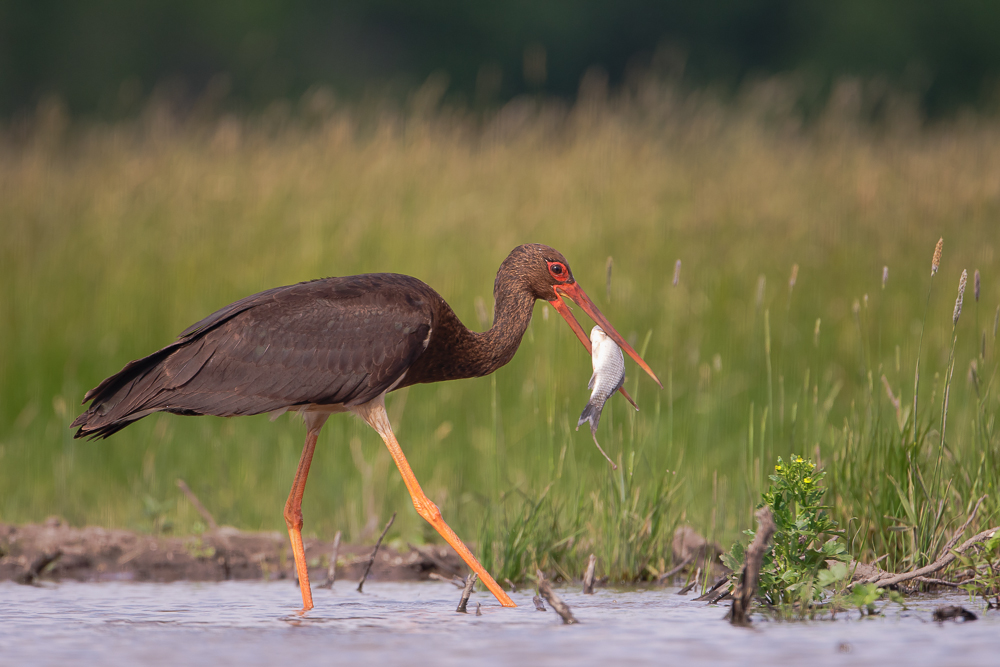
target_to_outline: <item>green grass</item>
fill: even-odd
[[[72,522],[154,530],[148,503],[176,501],[165,517],[177,532],[192,532],[200,519],[173,484],[182,477],[222,522],[246,529],[284,530],[282,509],[305,432],[293,419],[151,417],[102,442],[73,441],[69,427],[84,392],[131,360],[169,343],[187,325],[237,298],[269,287],[327,275],[391,271],[416,275],[437,289],[468,325],[477,329],[476,299],[489,305],[496,267],[521,242],[546,242],[566,254],[578,280],[622,333],[646,348],[645,357],[664,382],[662,391],[630,365],[627,387],[642,409],[636,414],[617,396],[607,406],[598,437],[622,468],[614,474],[576,421],[588,395],[590,360],[561,319],[540,303],[516,359],[490,378],[416,387],[389,397],[390,416],[419,480],[461,537],[481,544],[492,567],[512,578],[541,558],[576,575],[590,550],[601,558],[600,573],[628,580],[668,566],[672,528],[684,522],[726,545],[748,526],[775,457],[800,452],[819,459],[826,470],[834,517],[847,532],[852,553],[865,558],[890,553],[889,567],[927,558],[983,492],[990,494],[973,529],[1000,517],[994,317],[999,291],[996,225],[1000,212],[1000,120],[975,116],[923,128],[901,115],[877,127],[836,109],[805,127],[760,89],[724,106],[707,95],[648,85],[640,94],[566,108],[523,100],[485,118],[450,109],[409,113],[373,106],[313,112],[276,108],[258,116],[176,121],[154,105],[136,120],[109,125],[66,122],[51,110],[0,130],[0,521],[27,523],[57,513]],[[379,438],[359,420],[337,415],[322,432],[304,501],[306,534],[368,539],[392,511],[400,511],[393,532],[414,542],[436,537],[416,514]],[[954,340],[951,315],[961,269],[982,270],[981,300],[967,296]],[[946,437],[941,447],[942,397],[955,340]],[[945,237],[944,260],[931,288],[929,259],[938,236]],[[920,409],[913,429],[913,378],[920,336]],[[883,374],[903,407],[899,421],[881,382]],[[610,292],[605,289],[607,257],[615,258]],[[679,285],[670,285],[676,259],[684,261]],[[788,286],[792,264],[800,265],[795,288]]]

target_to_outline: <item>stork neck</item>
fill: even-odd
[[[493,326],[487,331],[475,335],[477,346],[482,352],[482,358],[485,363],[483,375],[491,373],[510,361],[516,352],[530,322],[535,298],[525,290],[501,290],[499,284],[494,293],[495,302]]]

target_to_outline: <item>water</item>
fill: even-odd
[[[368,664],[372,662],[447,665],[683,664],[854,665],[996,665],[1000,654],[1000,612],[985,612],[983,605],[960,595],[911,600],[906,611],[888,606],[885,616],[859,620],[857,613],[845,613],[836,621],[779,623],[756,617],[752,629],[733,628],[723,620],[725,607],[708,606],[672,591],[600,591],[590,597],[568,588],[560,592],[581,623],[564,627],[555,613],[535,611],[529,592],[511,595],[520,607],[503,610],[488,593],[474,593],[469,610],[482,602],[482,616],[454,613],[461,591],[446,583],[366,583],[364,595],[354,592],[351,582],[339,582],[332,591],[314,590],[317,606],[304,620],[292,614],[301,601],[296,587],[284,582],[46,584],[39,588],[0,583],[0,665],[38,664],[164,665],[168,664],[259,665]],[[981,618],[973,623],[932,623],[932,609],[941,604],[962,604]]]

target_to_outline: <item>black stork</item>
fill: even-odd
[[[331,413],[351,412],[361,417],[380,434],[401,474],[418,513],[432,525],[480,578],[504,607],[515,605],[445,522],[439,510],[422,491],[392,431],[384,404],[385,393],[410,385],[489,375],[512,359],[529,324],[535,299],[547,300],[563,316],[589,352],[590,340],[560,297],[570,297],[660,385],[653,371],[618,333],[577,284],[564,255],[545,245],[527,244],[515,248],[501,264],[494,283],[495,310],[493,327],[482,333],[467,330],[444,299],[421,280],[398,274],[371,274],[321,279],[267,290],[230,304],[182,332],[177,341],[146,357],[132,362],[85,394],[83,403],[93,402],[73,423],[77,437],[103,438],[154,412],[194,415],[235,416],[300,411],[307,426],[307,436],[284,512],[294,557],[305,614],[313,605],[301,534],[302,523],[301,502],[318,434]]]

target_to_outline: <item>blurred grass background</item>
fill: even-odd
[[[943,461],[942,483],[927,490],[927,506],[945,504],[942,528],[964,518],[974,493],[991,492],[979,521],[998,517],[996,399],[989,390],[996,365],[997,223],[1000,206],[1000,119],[972,113],[926,125],[907,101],[890,99],[881,121],[870,121],[860,83],[836,88],[825,111],[806,125],[793,110],[795,93],[778,80],[759,81],[725,104],[707,91],[683,91],[653,80],[609,98],[599,82],[584,86],[574,106],[538,97],[520,97],[495,111],[475,112],[439,105],[441,89],[432,79],[403,108],[372,101],[340,106],[320,92],[249,115],[192,114],[182,121],[153,101],[137,118],[111,123],[73,121],[57,103],[42,104],[33,118],[6,125],[0,139],[0,521],[30,523],[55,513],[75,523],[188,533],[200,529],[198,515],[173,485],[182,477],[222,523],[250,530],[285,530],[281,511],[300,452],[305,427],[294,419],[151,416],[104,442],[74,441],[69,427],[85,391],[127,363],[172,341],[188,325],[233,300],[270,287],[324,276],[386,271],[415,275],[437,289],[470,328],[486,328],[495,271],[510,249],[524,241],[551,244],[567,256],[577,279],[622,334],[634,341],[666,386],[662,391],[630,365],[627,387],[642,409],[636,414],[617,396],[606,407],[598,437],[622,470],[613,474],[576,420],[587,399],[591,362],[567,326],[541,303],[514,361],[489,378],[410,388],[389,396],[392,423],[423,487],[461,536],[495,552],[570,551],[576,543],[649,552],[624,570],[663,570],[673,527],[683,522],[726,544],[747,527],[774,458],[796,453],[818,458],[830,470],[831,500],[856,552],[907,554],[904,503],[887,476],[902,484],[917,462]],[[380,439],[358,419],[339,415],[323,431],[304,500],[305,534],[367,540],[395,510],[397,534],[416,543],[436,537],[416,513]],[[983,272],[980,299],[968,289],[960,322],[945,449],[938,447],[942,391],[951,348],[954,296],[962,268]],[[913,401],[913,372],[926,303],[917,438],[900,425],[880,379],[883,374],[904,408]],[[929,297],[931,253],[944,236],[944,258]],[[682,261],[679,284],[671,285],[677,259]]]

